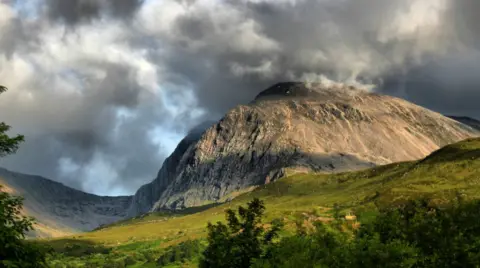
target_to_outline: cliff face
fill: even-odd
[[[447,144],[478,135],[476,130],[439,114],[397,98],[370,93],[349,87],[324,86],[319,84],[280,83],[264,91],[250,104],[239,106],[229,112],[218,122],[204,131],[187,136],[163,165],[155,180],[139,189],[133,198],[129,211],[130,216],[160,209],[180,209],[225,200],[253,187],[271,182],[283,176],[286,168],[330,172],[336,172],[364,168],[379,164],[418,159]]]
[[[3,190],[15,195],[23,196],[25,198],[23,210],[25,214],[35,217],[37,221],[35,232],[30,236],[43,237],[52,237],[85,231],[89,231],[101,225],[115,222],[124,218],[127,216],[127,210],[131,203],[132,197],[103,197],[90,194],[67,187],[60,183],[52,181],[42,177],[22,174],[8,171],[0,168],[0,183],[3,187]]]

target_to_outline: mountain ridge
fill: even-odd
[[[474,118],[465,116],[459,116],[445,115],[448,117],[463,124],[471,127],[480,131],[480,121]]]
[[[179,209],[227,200],[244,191],[273,181],[283,176],[286,168],[292,168],[328,172],[338,172],[360,169],[382,164],[419,159],[447,144],[478,135],[474,129],[437,113],[395,97],[381,95],[346,86],[290,82],[277,84],[260,93],[250,104],[238,106],[230,111],[218,122],[203,132],[201,136],[189,143],[184,142],[169,158],[176,161],[165,161],[156,179],[138,190],[133,199],[128,216],[164,209]]]
[[[122,219],[126,217],[126,210],[130,203],[132,196],[120,196],[116,197],[104,196],[98,196],[68,187],[61,183],[40,176],[24,174],[10,171],[0,167],[0,184],[9,192],[14,195],[19,195],[25,198],[23,209],[26,215],[36,217],[36,231],[30,236],[44,237],[61,236],[67,234],[89,231],[101,225],[111,223]]]

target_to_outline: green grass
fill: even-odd
[[[343,212],[353,210],[361,221],[369,221],[375,217],[375,206],[389,206],[405,202],[405,200],[426,196],[439,203],[448,202],[459,195],[467,199],[480,198],[480,139],[470,139],[465,141],[442,148],[423,160],[391,164],[362,171],[337,174],[297,174],[279,180],[268,185],[262,186],[251,192],[240,196],[232,201],[218,206],[191,209],[190,214],[158,213],[141,218],[127,220],[99,230],[70,237],[45,241],[53,246],[57,252],[64,253],[67,245],[71,248],[76,243],[82,247],[95,247],[99,251],[108,249],[119,254],[129,254],[143,250],[153,250],[159,256],[162,250],[168,247],[190,239],[200,239],[206,236],[206,226],[208,222],[224,221],[224,210],[245,204],[253,198],[258,197],[265,201],[267,220],[282,218],[287,222],[287,226],[293,226],[296,219],[313,215],[330,218],[334,204],[338,204]]]
[[[123,220],[110,224],[100,226],[94,230],[97,231],[105,229],[114,227],[130,225],[149,222],[159,222],[167,220],[172,218],[179,217],[200,212],[216,206],[218,204],[211,204],[197,207],[187,208],[183,210],[179,211],[166,211],[168,210],[157,212],[149,213],[136,217]]]

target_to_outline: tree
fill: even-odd
[[[427,199],[422,199],[415,201],[410,201],[398,207],[383,208],[373,221],[364,223],[350,234],[340,229],[334,228],[330,225],[319,223],[315,224],[316,230],[312,233],[301,230],[294,236],[284,238],[270,247],[269,253],[254,262],[251,268],[290,267],[303,267],[308,268],[327,267],[352,268],[371,267],[400,268],[477,267],[480,262],[480,222],[478,218],[480,214],[480,201],[476,200],[470,201],[465,200],[451,204],[435,205]]]
[[[275,238],[282,227],[282,223],[278,220],[271,223],[270,229],[267,232],[262,224],[262,218],[265,209],[264,203],[256,197],[253,201],[249,202],[247,208],[239,206],[238,211],[238,215],[232,210],[226,210],[227,225],[219,222],[215,225],[208,223],[208,240],[209,244],[203,254],[203,258],[200,262],[200,267],[207,268],[227,267],[238,268],[250,267],[254,259],[262,257]]]
[[[29,231],[33,229],[33,219],[29,217],[23,216],[21,212],[24,198],[12,196],[1,188],[3,187],[0,184],[0,267],[43,267],[45,264],[45,252],[41,247],[25,240],[25,234]],[[15,153],[19,145],[25,138],[21,135],[11,138],[6,133],[11,127],[2,122],[0,124],[0,157]],[[0,94],[6,91],[5,86],[0,86]]]
[[[10,137],[5,133],[10,130],[10,126],[4,123],[5,122],[0,122],[0,157],[3,157],[7,155],[12,154],[16,152],[19,146],[24,140],[24,136],[22,135],[18,135],[15,137]],[[6,91],[6,87],[0,85],[0,94]]]
[[[22,215],[21,213],[23,198],[12,196],[3,190],[0,185],[0,267],[44,267],[45,261],[45,250],[41,247],[24,239],[26,232],[33,230],[33,219]]]

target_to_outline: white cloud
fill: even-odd
[[[475,75],[480,69],[475,61],[479,46],[477,0],[340,0],[255,0],[235,1],[183,0],[145,1],[141,7],[131,0],[123,0],[113,7],[110,0],[106,0],[89,14],[57,0],[38,0],[40,7],[33,4],[12,7],[4,2],[0,3],[0,82],[12,89],[0,97],[1,119],[11,124],[15,131],[27,134],[27,141],[16,156],[3,160],[0,165],[65,181],[72,186],[106,194],[133,192],[137,186],[152,179],[166,156],[173,150],[184,133],[205,118],[216,118],[234,105],[249,101],[262,89],[276,82],[289,79],[358,85],[371,89],[373,83],[400,76],[404,95],[441,109],[446,107],[453,111],[450,98],[430,92],[452,92],[441,85],[462,85],[463,107],[474,115],[476,106],[470,101],[477,96],[479,81]],[[426,80],[427,75],[431,80],[448,82],[418,86],[409,80]],[[101,179],[102,184],[96,188],[89,184]],[[454,71],[464,68],[466,75]]]

